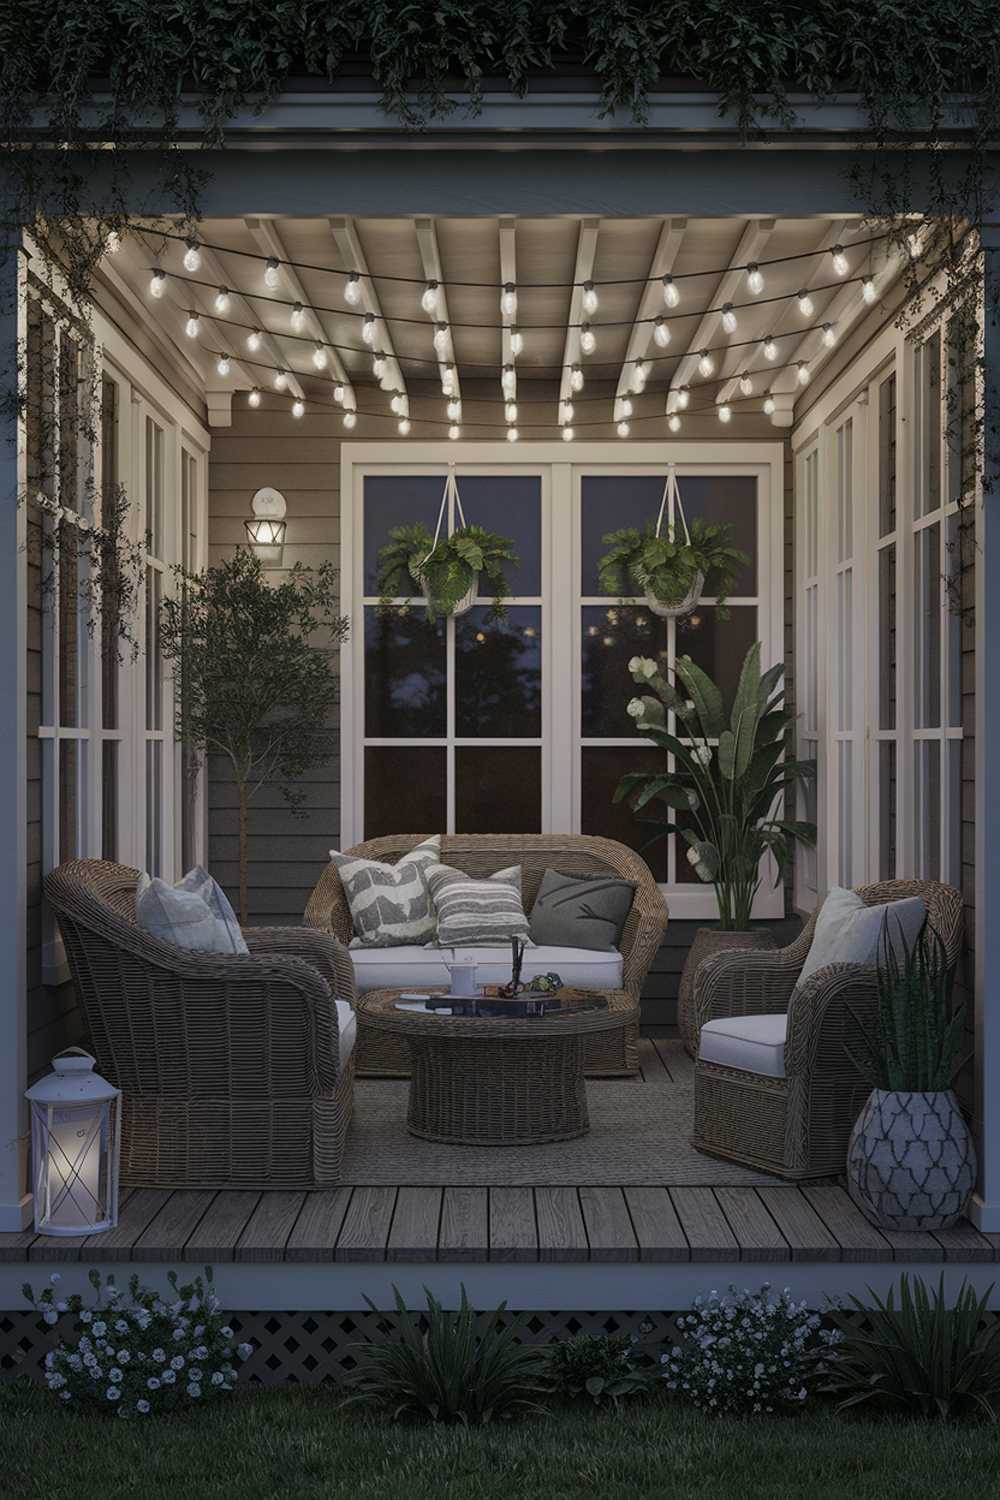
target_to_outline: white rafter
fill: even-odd
[[[233,376],[244,381],[247,389],[267,384],[266,373],[244,365],[235,352],[233,346],[237,337],[245,336],[244,330],[231,330],[232,337],[225,336],[225,318],[215,314],[213,306],[215,292],[208,288],[191,288],[200,293],[201,311],[212,314],[213,321],[207,325],[213,330],[213,340],[220,349],[226,349],[230,356]],[[199,245],[202,261],[199,279],[214,281],[216,289],[225,286],[233,300],[243,302],[252,320],[256,320],[259,315],[240,289],[229,284],[215,252]],[[283,352],[271,336],[261,329],[263,346],[275,365],[285,369]],[[303,400],[305,393],[293,372],[288,371],[288,391]]]
[[[743,300],[739,295],[743,280],[746,266],[761,259],[763,251],[775,227],[775,219],[757,219],[748,222],[727,270],[722,274],[709,299],[709,309],[700,320],[693,336],[687,344],[687,351],[672,375],[665,405],[668,414],[675,410],[675,396],[678,389],[689,384],[697,368],[701,350],[717,345],[722,319],[722,308],[726,302]]]
[[[358,272],[361,307],[376,320],[377,334],[375,346],[369,351],[361,340],[359,323],[359,349],[372,354],[380,349],[387,361],[386,373],[380,387],[387,392],[399,392],[404,401],[404,414],[408,416],[408,400],[404,378],[394,347],[390,330],[383,315],[378,296],[353,219],[348,216],[330,216],[328,220],[337,250],[340,266]]]
[[[579,324],[584,320],[582,310],[583,282],[591,279],[596,255],[598,236],[601,222],[599,218],[586,218],[580,220],[572,292],[570,302],[561,376],[557,419],[560,425],[566,425],[563,419],[564,402],[573,398],[571,382],[572,366],[578,363],[583,369],[585,362],[581,356],[580,341],[581,334]]]
[[[498,226],[501,280],[502,286],[517,285],[516,248],[515,238],[516,224],[515,218],[501,218]],[[512,347],[512,330],[516,327],[518,314],[506,314],[500,306],[501,326],[501,377],[504,366],[516,366],[516,359]],[[503,389],[501,378],[501,399],[506,402],[506,396]]]
[[[162,349],[178,355],[185,361],[198,385],[211,385],[208,357],[196,341],[188,340],[184,334],[184,323],[186,316],[179,303],[165,296],[157,303],[141,297],[109,258],[105,257],[101,264],[101,273],[113,288],[116,294],[134,313],[142,326],[148,327],[150,335]],[[155,320],[150,318],[150,308],[158,308]],[[174,278],[167,277],[163,285],[168,289]]]
[[[343,404],[345,408],[356,408],[356,401],[352,385],[337,349],[333,346],[336,340],[321,315],[315,312],[309,301],[296,271],[288,262],[282,240],[273,221],[254,217],[246,217],[244,223],[265,255],[280,262],[280,272],[291,296],[305,308],[305,320],[311,336],[326,347],[329,369],[334,379],[344,387],[345,395]]]
[[[437,311],[429,316],[432,331],[439,322],[448,325],[447,346],[441,354],[435,353],[438,358],[438,367],[443,389],[446,382],[448,365],[452,366],[452,399],[461,400],[459,373],[450,326],[450,320],[434,219],[429,217],[415,219],[415,228],[425,280],[438,282],[437,301]]]
[[[664,306],[661,279],[670,273],[680,250],[687,225],[687,218],[674,217],[663,221],[657,244],[648,269],[648,281],[642,292],[629,339],[625,358],[617,384],[613,414],[617,421],[620,401],[629,394],[635,362],[645,358],[653,342],[656,316],[668,313]]]

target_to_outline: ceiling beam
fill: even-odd
[[[718,280],[709,299],[709,309],[699,321],[693,336],[688,342],[687,351],[675,369],[670,381],[665,407],[668,414],[674,410],[677,389],[689,385],[697,369],[701,350],[714,346],[721,327],[723,306],[728,302],[738,300],[747,265],[759,260],[776,224],[775,219],[753,219],[747,223],[728,268]]]
[[[568,315],[561,376],[557,420],[561,426],[567,425],[563,418],[564,402],[572,399],[572,366],[584,363],[580,346],[581,331],[579,325],[585,318],[582,307],[583,291],[582,283],[591,279],[595,261],[601,220],[597,218],[585,218],[580,220],[572,291]]]
[[[439,322],[448,325],[447,343],[443,352],[434,351],[438,359],[439,373],[444,391],[449,363],[453,367],[451,384],[453,395],[450,399],[461,400],[460,381],[452,334],[445,287],[434,218],[423,217],[415,219],[415,228],[422,265],[426,280],[438,282],[437,310],[429,315],[432,331]]]
[[[335,345],[336,340],[322,316],[313,309],[295,269],[288,260],[284,246],[274,221],[255,217],[248,217],[243,220],[257,244],[268,257],[279,261],[281,275],[290,294],[305,310],[305,320],[311,336],[326,347],[329,368],[335,381],[344,387],[345,395],[343,405],[348,408],[356,408],[356,402],[351,382]]]
[[[376,319],[377,333],[375,344],[370,352],[361,339],[359,326],[359,350],[373,354],[380,349],[387,361],[386,373],[380,386],[386,392],[399,392],[403,398],[404,414],[408,416],[408,401],[405,382],[395,350],[389,326],[385,320],[353,218],[346,216],[330,216],[328,221],[341,265],[345,270],[358,272],[360,277],[359,287],[362,309]]]
[[[243,330],[232,330],[233,338],[226,338],[223,333],[225,319],[214,312],[214,293],[207,287],[190,287],[191,292],[198,294],[195,309],[212,315],[210,326],[219,348],[230,354],[231,372],[229,377],[216,377],[217,381],[228,379],[235,387],[242,380],[247,391],[261,384],[261,373],[245,365],[234,353],[233,345],[235,338]],[[241,301],[254,321],[258,316],[253,306],[239,289],[230,284],[214,251],[200,244],[202,268],[198,275],[203,279],[212,280],[217,288],[225,286],[232,299]],[[270,335],[261,330],[265,348],[276,365],[285,368],[283,353]],[[293,372],[289,372],[288,390],[299,399],[304,399],[304,392]]]
[[[629,338],[624,362],[618,379],[615,397],[614,416],[617,421],[620,401],[629,394],[635,361],[645,358],[653,342],[656,317],[664,311],[662,278],[670,274],[682,244],[688,219],[675,217],[663,220],[657,244],[648,269],[648,280],[642,292]]]
[[[500,218],[498,230],[501,280],[502,288],[517,284],[516,245],[516,220],[511,217]],[[516,366],[516,359],[512,345],[512,332],[517,324],[517,312],[509,313],[503,310],[502,295],[499,308],[501,320],[501,399],[506,402],[507,396],[502,383],[502,370],[508,366]]]
[[[180,358],[187,366],[187,374],[203,387],[209,383],[209,370],[203,350],[193,347],[197,342],[184,337],[182,316],[178,306],[171,301],[164,310],[169,317],[150,318],[150,309],[157,305],[138,294],[116,265],[107,256],[102,259],[100,273],[108,282],[114,292],[137,318],[149,335],[167,357]],[[178,330],[176,336],[167,333],[167,322]],[[164,284],[168,285],[172,278],[168,277]]]

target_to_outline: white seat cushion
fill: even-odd
[[[698,1059],[774,1077],[785,1077],[784,1049],[787,1031],[787,1014],[769,1014],[718,1019],[707,1022],[700,1031]]]
[[[381,988],[419,988],[429,986],[450,985],[450,977],[446,964],[452,957],[452,950],[409,945],[382,949],[374,948],[350,948],[358,993]]]
[[[415,990],[431,986],[450,986],[449,962],[477,964],[478,983],[495,984],[508,982],[511,976],[511,955],[508,947],[475,946],[468,948],[444,949],[407,946],[388,949],[350,948],[358,993],[380,988],[411,988]],[[610,989],[621,988],[623,965],[621,953],[551,946],[536,946],[525,950],[522,978],[528,980],[547,972],[557,972],[566,985]]]
[[[356,1040],[357,1025],[355,1012],[349,1002],[341,1000],[335,1000],[338,1021],[339,1039],[339,1059],[341,1066],[345,1064],[353,1052]]]

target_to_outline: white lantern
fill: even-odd
[[[121,1092],[94,1071],[95,1058],[78,1048],[70,1048],[53,1058],[53,1072],[25,1091],[31,1107],[35,1229],[40,1233],[55,1236],[80,1236],[102,1232],[117,1225],[121,1118]]]

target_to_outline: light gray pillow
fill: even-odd
[[[426,876],[437,917],[437,943],[439,947],[501,946],[515,937],[531,943],[529,924],[523,909],[521,894],[521,866],[512,866],[483,879],[475,879],[464,872],[445,865],[436,865],[427,871]]]
[[[435,937],[436,917],[425,879],[427,868],[440,864],[440,836],[435,836],[423,841],[392,865],[331,850],[330,856],[338,871],[350,909],[355,934],[351,946],[377,948],[428,944]]]
[[[854,891],[836,886],[831,888],[818,915],[811,945],[797,983],[799,985],[820,969],[836,962],[869,965],[876,963],[884,922],[891,949],[901,958],[903,943],[912,948],[927,914],[922,897],[911,897],[881,905],[869,906]]]
[[[631,908],[635,889],[634,883],[620,878],[598,874],[583,877],[563,875],[553,869],[546,869],[530,915],[530,935],[536,944],[571,947],[607,952],[617,950],[624,924]]]
[[[184,949],[209,953],[246,955],[249,951],[233,908],[217,881],[203,867],[195,867],[173,885],[158,877],[141,874],[137,885],[135,908],[137,925],[158,939]]]

